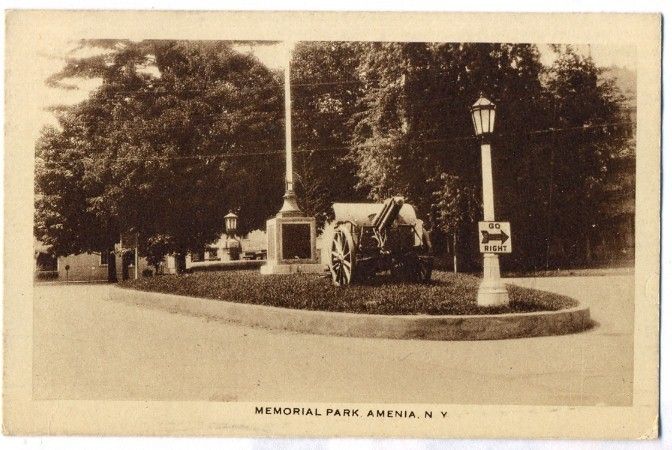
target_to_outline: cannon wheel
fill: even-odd
[[[351,232],[343,227],[339,227],[335,231],[331,247],[330,265],[329,266],[334,285],[339,286],[344,286],[350,284],[353,277],[355,266],[355,252],[354,243]]]

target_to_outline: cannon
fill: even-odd
[[[363,280],[381,272],[390,271],[393,278],[400,281],[430,282],[432,270],[431,242],[421,220],[417,219],[414,206],[404,203],[403,197],[391,197],[383,203],[335,203],[333,207],[335,214],[335,219],[328,261],[332,282],[338,286],[348,285],[354,281]]]

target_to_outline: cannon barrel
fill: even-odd
[[[392,197],[384,202],[383,207],[379,213],[374,218],[372,224],[378,233],[382,233],[386,229],[395,221],[404,203],[404,199],[401,197]]]

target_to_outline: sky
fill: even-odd
[[[635,46],[596,45],[597,44],[587,45],[579,45],[574,46],[583,54],[591,56],[597,65],[603,67],[608,67],[613,66],[624,67],[636,72],[636,50]],[[553,53],[547,45],[538,44],[541,54],[541,59],[544,64],[549,65],[554,61]]]

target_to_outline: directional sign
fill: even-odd
[[[511,253],[512,249],[510,223],[508,222],[498,222],[490,221],[488,222],[479,222],[479,244],[481,253]]]

